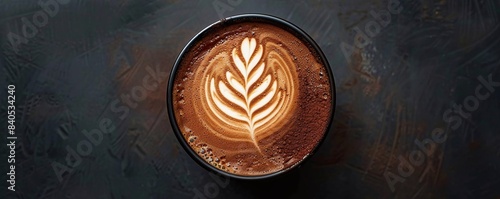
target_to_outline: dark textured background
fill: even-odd
[[[372,39],[369,45],[353,54],[349,64],[340,49],[341,42],[353,43],[353,29],[373,20],[368,11],[387,9],[387,1],[364,0],[302,1],[246,1],[232,5],[223,0],[217,0],[228,6],[223,16],[245,13],[266,13],[286,19],[302,28],[314,38],[327,56],[335,75],[337,87],[337,108],[333,126],[324,143],[314,157],[288,175],[265,181],[242,181],[231,179],[228,186],[218,189],[217,198],[261,198],[269,194],[283,198],[500,198],[500,87],[453,132],[442,119],[444,111],[452,107],[453,102],[461,105],[467,96],[474,95],[479,76],[486,77],[491,74],[494,80],[500,81],[500,29],[500,0],[418,0],[401,2],[404,8],[401,14],[392,15],[391,23]],[[161,85],[125,114],[112,110],[111,104],[142,84],[142,79],[148,75],[147,67],[158,68],[164,73],[169,73],[176,57],[186,43],[200,30],[219,19],[212,0],[188,1],[162,0],[158,1],[122,0],[71,0],[68,4],[60,6],[60,11],[26,44],[20,45],[16,54],[6,36],[10,31],[21,35],[22,17],[31,18],[40,8],[36,1],[14,0],[0,0],[1,132],[6,130],[6,84],[16,85],[16,124],[18,137],[16,193],[7,191],[4,174],[0,198],[69,198],[193,198],[196,190],[203,192],[206,186],[212,186],[215,181],[183,151],[175,137],[168,121],[165,100],[167,77],[163,76]],[[437,145],[435,154],[425,160],[405,182],[396,184],[392,193],[384,177],[384,171],[396,173],[400,155],[406,156],[417,148],[413,140],[430,138],[433,128],[445,128],[449,139],[445,143]],[[80,131],[97,128],[102,118],[110,118],[118,128],[112,133],[106,134],[103,141],[76,167],[59,182],[51,165],[54,161],[64,163],[67,146],[74,147],[85,138]],[[1,138],[1,173],[7,172],[5,139]]]

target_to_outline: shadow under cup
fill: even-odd
[[[170,122],[176,136],[180,143],[186,151],[195,161],[208,170],[227,176],[239,179],[262,179],[280,175],[287,172],[301,164],[313,154],[324,139],[332,123],[335,106],[335,87],[333,75],[327,60],[318,45],[302,30],[296,26],[282,19],[268,15],[256,14],[246,14],[226,18],[211,25],[204,29],[191,40],[182,51],[178,57],[171,72],[167,90],[167,106]],[[232,110],[238,110],[246,108],[244,103],[240,104],[233,100],[240,97],[246,102],[247,112],[247,121],[248,125],[230,125],[225,129],[230,129],[235,131],[234,135],[242,136],[246,132],[238,132],[238,128],[247,128],[251,132],[247,141],[240,141],[242,145],[254,142],[255,147],[263,157],[267,158],[270,153],[267,149],[279,151],[285,150],[291,154],[298,153],[299,149],[308,149],[301,157],[283,159],[289,156],[277,156],[275,162],[294,162],[291,165],[285,166],[281,169],[254,175],[241,174],[235,170],[229,169],[239,169],[235,165],[221,163],[218,157],[209,157],[205,154],[213,151],[208,152],[202,148],[196,148],[193,146],[194,138],[202,139],[197,136],[189,136],[192,130],[181,123],[181,115],[186,120],[194,121],[193,126],[207,126],[203,120],[217,120],[219,124],[209,127],[215,131],[224,131],[224,121],[231,119],[239,119],[235,116],[230,118],[231,114],[226,115],[217,113],[208,116],[204,115],[206,108],[200,108],[196,106],[191,107],[192,111],[198,113],[190,115],[185,114],[184,109],[176,108],[180,102],[175,101],[179,95],[184,97],[184,93],[179,94],[179,87],[180,77],[184,81],[191,81],[189,77],[184,77],[187,69],[182,68],[186,61],[197,60],[203,58],[204,54],[210,54],[210,51],[216,51],[207,46],[200,45],[200,41],[210,41],[209,44],[217,45],[217,42],[212,41],[207,37],[216,37],[219,39],[213,41],[225,41],[219,37],[228,36],[224,34],[217,34],[223,29],[229,27],[236,27],[233,25],[246,24],[251,23],[262,24],[282,30],[304,44],[321,70],[317,71],[311,71],[299,60],[307,58],[302,58],[299,50],[291,51],[294,56],[288,59],[297,67],[284,72],[284,68],[273,70],[267,68],[259,70],[265,66],[279,66],[279,60],[284,61],[284,58],[276,58],[277,62],[263,61],[262,65],[258,59],[258,64],[252,65],[254,59],[262,57],[271,57],[280,55],[279,51],[273,54],[270,49],[279,49],[281,43],[274,45],[275,43],[262,45],[251,38],[246,38],[241,41],[241,47],[237,47],[233,45],[227,47],[228,58],[233,52],[231,61],[225,61],[221,58],[215,58],[196,66],[205,67],[201,70],[206,72],[197,77],[209,76],[206,71],[210,70],[210,64],[219,60],[219,64],[231,64],[243,67],[233,67],[233,69],[212,71],[212,73],[217,74],[223,79],[217,84],[218,78],[209,78],[205,81],[198,81],[204,83],[201,87],[191,86],[188,89],[189,92],[196,92],[196,89],[204,89],[205,93],[200,91],[200,95],[193,94],[199,102],[194,101],[193,104],[201,104],[200,107],[208,107],[213,108],[213,112],[221,111],[223,106],[220,100],[224,99],[232,103],[225,108]],[[259,120],[255,119],[266,112],[265,108],[256,109],[253,112],[249,106],[255,101],[257,105],[260,101],[269,102],[265,106],[268,104],[277,104],[273,107],[287,106],[294,107],[294,112],[288,114],[290,118],[280,120],[279,118],[286,114],[282,114],[283,108],[275,108],[268,112],[276,115],[272,117],[266,118]],[[290,90],[294,90],[302,91],[297,88],[305,88],[305,85],[314,88],[323,89],[324,92],[313,93],[313,94],[302,92],[294,93]],[[280,128],[275,127],[281,131],[275,133],[263,132],[263,126],[273,126],[274,123],[283,123]],[[280,134],[290,140],[282,142],[280,146],[268,140],[273,140],[275,135]],[[255,74],[261,74],[256,71],[265,71],[276,75],[275,80],[271,77],[272,75],[256,77],[255,84],[250,85]],[[312,73],[322,80],[326,84],[310,85],[309,80]],[[296,74],[288,76],[294,77],[293,85],[287,87],[285,81],[277,81],[283,76],[286,80],[287,74]],[[254,98],[252,98],[252,93],[258,91],[261,85],[267,85],[265,93]],[[241,77],[246,78],[242,84],[229,81],[237,78],[238,71]],[[324,121],[322,130],[317,130],[314,125],[315,120]],[[325,107],[314,106],[318,100],[324,100]],[[273,93],[275,100],[267,101],[266,97],[269,93]],[[247,95],[239,95],[236,97],[233,94],[243,89]],[[306,99],[308,100],[285,101],[295,95],[297,99]],[[250,87],[240,86],[237,85],[249,85],[256,91],[249,92]],[[214,98],[204,101],[202,100],[204,95]],[[301,146],[301,142],[308,143],[307,140],[315,140],[309,142],[308,146]],[[246,164],[257,164],[260,160],[254,160]],[[303,137],[293,133],[299,130],[301,131]],[[242,139],[241,137],[231,137],[231,141]],[[205,91],[218,87],[220,91]],[[240,144],[226,144],[226,146],[235,147]],[[289,143],[293,136],[295,139],[294,144]],[[266,146],[265,151],[260,148],[261,144]],[[235,55],[235,51],[241,50],[241,54]],[[300,110],[307,110],[308,114],[303,114]],[[220,143],[231,143],[221,139]],[[238,154],[230,157],[243,157]],[[306,71],[296,72],[301,70],[301,66]],[[231,89],[227,89],[228,86],[235,86]],[[297,128],[287,127],[289,126],[298,126]],[[282,146],[295,147],[295,148],[287,148]],[[308,134],[309,131],[314,131],[314,133]],[[260,134],[262,138],[257,139]],[[261,132],[257,133],[260,127]],[[247,53],[245,49],[250,49]],[[197,76],[197,72],[192,76]],[[229,152],[226,148],[224,152]],[[206,147],[201,144],[200,147]]]

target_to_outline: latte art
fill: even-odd
[[[251,141],[260,150],[258,143],[257,136],[264,138],[275,132],[272,129],[282,124],[281,120],[287,117],[282,117],[294,109],[290,104],[294,102],[295,88],[293,80],[296,79],[290,68],[296,68],[288,55],[284,57],[275,52],[264,55],[265,47],[279,49],[278,45],[271,43],[263,46],[259,43],[258,47],[256,38],[245,38],[241,43],[240,48],[234,48],[230,55],[231,60],[230,64],[214,61],[208,64],[209,72],[211,68],[225,71],[223,75],[219,71],[213,70],[205,76],[204,92],[206,105],[205,110],[210,110],[209,117],[214,126],[228,127],[219,133],[228,139],[246,139]],[[224,70],[218,64],[224,65],[226,69]],[[282,48],[279,52],[286,53]]]
[[[178,137],[191,155],[219,170],[240,176],[261,176],[285,170],[293,167],[309,156],[326,132],[333,112],[331,82],[324,63],[310,41],[303,38],[293,30],[275,23],[255,22],[255,17],[243,20],[225,21],[199,34],[183,52],[176,63],[169,87],[171,95],[170,118]]]

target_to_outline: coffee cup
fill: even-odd
[[[200,32],[187,44],[178,57],[171,72],[167,90],[167,105],[169,118],[174,132],[180,144],[193,159],[206,169],[234,178],[245,179],[258,179],[267,178],[285,173],[301,164],[315,152],[330,128],[335,108],[335,87],[333,75],[327,60],[319,47],[310,36],[293,24],[277,17],[259,14],[246,14],[226,18],[212,24]]]

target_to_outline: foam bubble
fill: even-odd
[[[192,136],[194,135],[190,136],[189,136],[188,140],[191,144],[192,143],[197,139],[197,136]]]

